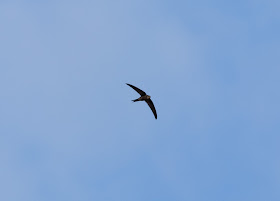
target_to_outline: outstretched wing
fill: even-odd
[[[145,96],[147,94],[145,92],[134,86],[130,84],[126,83],[126,84],[132,88],[142,96]]]
[[[155,117],[156,120],[157,118],[157,113],[153,103],[151,99],[149,99],[144,101],[148,104],[152,111]]]

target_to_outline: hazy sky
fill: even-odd
[[[280,0],[251,0],[223,1],[219,0],[173,1],[169,0],[115,1],[106,0],[92,1],[63,1],[1,0],[0,6],[0,200],[13,201],[207,201],[280,201],[280,195],[280,114],[280,37]],[[144,90],[152,97],[158,113],[157,121],[147,105],[143,102],[131,103],[132,99],[138,98],[138,94],[124,83],[130,83]]]

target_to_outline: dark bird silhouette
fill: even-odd
[[[150,100],[151,96],[147,95],[145,92],[138,88],[130,84],[126,83],[126,84],[132,88],[142,96],[137,99],[131,101],[135,102],[140,101],[145,101],[149,106],[153,113],[155,117],[156,120],[157,118],[157,113],[153,103],[151,99]]]

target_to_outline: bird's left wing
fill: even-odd
[[[152,111],[155,117],[156,120],[157,118],[157,113],[154,105],[151,99],[149,99],[144,101],[148,104]]]

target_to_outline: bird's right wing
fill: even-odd
[[[149,100],[145,100],[145,101],[149,106],[153,113],[155,117],[156,120],[157,118],[157,113],[153,103],[151,99],[147,99]]]
[[[138,88],[130,84],[126,83],[126,84],[132,88],[142,96],[145,96],[147,94],[145,92]]]

